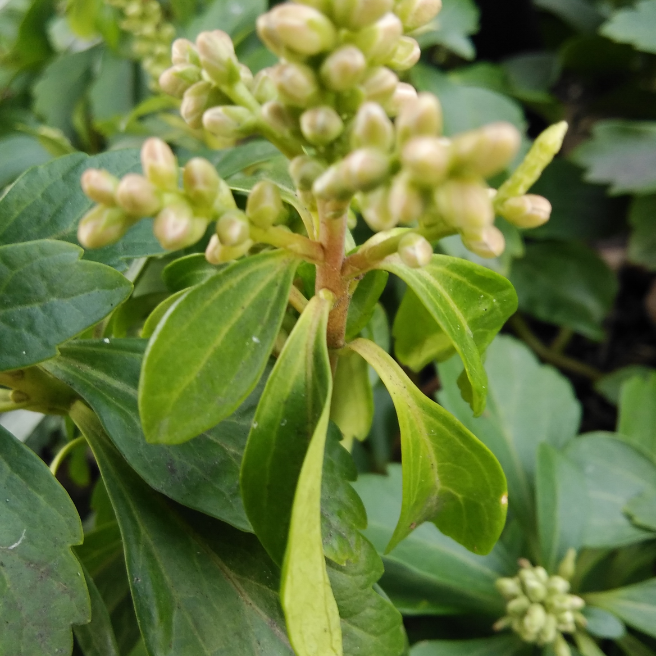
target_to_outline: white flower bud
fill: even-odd
[[[462,231],[476,233],[493,224],[494,218],[494,211],[486,187],[478,182],[465,179],[449,179],[434,192],[434,198],[437,211],[448,224]],[[522,570],[520,576],[524,574],[526,570]]]
[[[454,138],[452,142],[453,160],[453,167],[485,177],[489,177],[504,170],[512,161],[518,153],[521,143],[521,136],[518,130],[511,123],[499,122],[487,125],[482,128],[464,133]]]
[[[532,634],[536,634],[543,629],[545,624],[547,615],[544,606],[538,603],[533,603],[527,611],[523,621],[524,627],[526,630]]]
[[[547,590],[550,595],[565,594],[569,592],[570,588],[570,583],[565,579],[559,576],[551,576],[547,583]]]
[[[193,43],[187,39],[179,38],[172,43],[171,52],[172,63],[175,65],[179,65],[192,64],[198,67],[201,65],[197,49]]]
[[[374,23],[393,9],[393,0],[333,0],[332,5],[332,14],[337,24],[342,27],[352,30],[359,30]]]
[[[277,88],[272,76],[272,69],[266,68],[258,72],[253,81],[252,88],[253,95],[258,102],[262,104],[275,99],[277,96]]]
[[[581,597],[574,595],[569,595],[569,609],[574,611],[575,610],[580,610],[586,606],[585,601]]]
[[[361,84],[361,87],[366,97],[369,101],[376,102],[382,105],[388,103],[395,93],[398,83],[398,77],[390,69],[383,67],[378,67],[373,69],[366,75]]]
[[[399,39],[395,49],[390,59],[385,62],[391,69],[399,71],[404,71],[413,67],[419,60],[421,55],[421,51],[419,45],[415,39],[403,36]]]
[[[523,616],[531,605],[530,601],[527,597],[522,594],[508,602],[506,609],[507,613],[512,616],[519,617]]]
[[[343,167],[334,164],[318,177],[313,184],[312,189],[313,193],[317,198],[337,200],[347,200],[354,194],[355,190],[345,177]]]
[[[305,111],[302,115],[300,120],[301,130],[303,135],[309,143],[318,146],[324,146],[329,144],[336,140],[342,133],[344,129],[344,124],[342,120],[335,110],[329,106],[321,106]]]
[[[443,121],[441,105],[434,95],[427,93],[420,93],[415,101],[410,101],[404,104],[396,120],[397,141],[401,147],[407,140],[415,136],[438,136],[442,133]]]
[[[389,189],[381,187],[368,194],[364,194],[359,197],[362,215],[365,221],[372,230],[376,232],[383,232],[394,228],[398,225],[390,213],[389,204]]]
[[[196,205],[200,207],[207,208],[212,207],[217,197],[220,184],[220,178],[214,167],[208,160],[201,158],[192,158],[186,165],[183,170],[183,185],[188,198]]]
[[[422,193],[412,182],[407,174],[402,173],[397,175],[392,184],[389,197],[390,212],[397,222],[403,224],[409,224],[420,219],[426,210],[426,202]]]
[[[493,258],[498,257],[505,251],[505,239],[502,232],[494,226],[490,226],[482,230],[481,234],[474,237],[470,237],[465,233],[462,234],[462,240],[467,249],[473,252],[483,258]],[[525,584],[526,593],[533,602],[543,601],[546,596],[546,589],[544,585],[536,581],[532,581]]]
[[[77,236],[79,243],[85,248],[93,249],[103,247],[115,243],[123,236],[132,223],[121,209],[97,205],[88,212],[82,219],[78,227]]]
[[[116,193],[116,199],[117,203],[126,213],[136,217],[154,216],[161,209],[161,200],[159,196],[158,191],[154,184],[145,177],[138,174],[127,174],[121,181],[118,186]]]
[[[442,8],[442,0],[398,0],[394,10],[396,14],[402,22],[406,31],[410,32],[418,29],[426,25],[435,18]]]
[[[312,68],[303,64],[285,63],[275,67],[271,73],[281,100],[288,105],[304,108],[317,103],[320,98],[320,90],[316,76]]]
[[[413,181],[422,186],[433,188],[439,184],[446,178],[449,166],[450,158],[449,143],[438,137],[414,137],[407,142],[403,148],[401,161],[404,168]]]
[[[219,184],[216,197],[212,208],[214,213],[220,215],[229,210],[234,209],[237,207],[232,191],[227,183],[223,179],[219,178]]]
[[[391,117],[397,117],[407,103],[412,102],[416,100],[418,96],[416,89],[412,85],[405,83],[399,83],[396,88],[393,95],[386,104],[385,107],[387,114]]]
[[[157,215],[153,228],[154,233],[162,247],[168,250],[179,250],[192,245],[202,238],[207,228],[208,220],[194,217],[192,208],[186,201],[180,200],[169,204]]]
[[[353,123],[350,136],[351,146],[355,149],[370,146],[386,152],[392,148],[394,140],[394,129],[393,125],[383,109],[378,103],[368,102],[362,105],[358,111]]]
[[[390,162],[389,157],[377,149],[369,148],[363,148],[352,152],[344,159],[340,166],[343,172],[344,177],[352,187],[354,191],[369,191],[380,185],[388,175]]]
[[[210,95],[213,88],[211,83],[206,81],[201,81],[189,87],[184,93],[180,110],[180,114],[187,124],[194,129],[198,129],[202,127],[202,117],[209,104]]]
[[[325,172],[326,168],[322,163],[311,157],[306,155],[301,155],[293,159],[289,165],[289,173],[297,189],[301,191],[309,191],[316,180]]]
[[[254,243],[249,239],[237,246],[224,246],[220,241],[218,235],[214,234],[210,239],[209,243],[205,252],[206,259],[211,264],[217,265],[229,262],[238,259],[247,253]]]
[[[399,244],[398,253],[405,265],[411,268],[421,268],[429,264],[433,255],[433,250],[431,244],[422,236],[414,233],[403,236]]]
[[[176,158],[169,146],[159,138],[153,137],[145,141],[141,150],[141,162],[144,173],[147,178],[160,189],[165,190],[176,190],[178,186],[179,171]]]
[[[540,226],[547,222],[550,218],[552,210],[551,204],[546,198],[536,195],[526,195],[508,199],[497,209],[498,213],[514,225],[520,228],[535,228]]]
[[[275,99],[264,104],[260,110],[260,114],[263,120],[278,131],[282,133],[288,132],[297,128],[297,121],[286,106]]]
[[[209,32],[201,32],[196,39],[196,44],[202,67],[213,81],[219,86],[232,85],[240,80],[240,73],[233,43],[229,35],[219,29]]]
[[[201,80],[201,72],[199,68],[189,64],[178,64],[165,70],[159,78],[159,87],[167,94],[181,99],[188,87]]]
[[[220,137],[227,139],[236,139],[251,135],[256,128],[256,120],[252,113],[247,109],[243,107],[230,105],[221,107],[213,107],[205,111],[202,117],[202,124],[208,132]]]
[[[517,578],[509,578],[505,577],[498,579],[495,583],[495,587],[504,598],[510,600],[523,594],[520,582]]]
[[[250,192],[247,202],[246,209],[246,214],[248,218],[254,225],[265,229],[271,227],[283,213],[284,209],[279,189],[273,182],[265,180],[257,183]]]
[[[542,628],[537,635],[539,645],[544,645],[552,643],[555,639],[557,634],[557,622],[555,616],[547,614]]]
[[[116,204],[115,197],[116,190],[120,181],[106,170],[92,169],[87,169],[82,175],[81,180],[81,184],[83,191],[87,197],[96,202],[108,206],[113,206]]]
[[[365,56],[370,65],[374,66],[383,64],[392,57],[396,49],[398,43],[403,33],[403,27],[401,22],[395,14],[391,13],[387,13],[375,23],[357,33],[354,39],[355,43]]]
[[[533,568],[533,571],[537,580],[544,584],[548,583],[549,576],[545,568],[541,566],[537,566]]]
[[[222,245],[227,246],[239,246],[249,239],[250,233],[248,220],[246,216],[242,211],[236,209],[226,212],[218,221],[216,227],[216,232]]]
[[[367,68],[367,62],[362,52],[356,47],[352,45],[346,45],[333,52],[326,58],[321,67],[320,72],[321,78],[325,86],[332,91],[342,92],[353,88],[361,81]]]

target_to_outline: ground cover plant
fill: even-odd
[[[654,266],[650,132],[654,106],[652,33],[644,30],[656,3],[517,3],[494,15],[486,2],[423,0],[311,0],[288,3],[72,1],[65,3],[9,2],[0,11],[0,126],[0,386],[1,548],[0,654],[160,655],[253,654],[427,656],[443,654],[648,655],[656,651],[656,362],[649,296],[630,293],[633,280],[648,290]],[[498,26],[506,11],[529,26],[517,44]],[[29,429],[27,409],[44,417]],[[473,62],[476,46],[489,60]]]

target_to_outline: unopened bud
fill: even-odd
[[[195,66],[200,66],[200,58],[194,44],[187,39],[179,38],[172,43],[171,52],[172,63],[175,65],[183,64],[192,64]]]
[[[482,231],[479,235],[473,236],[469,236],[465,233],[462,234],[462,240],[467,249],[483,258],[491,259],[499,256],[505,251],[505,238],[502,232],[494,226],[489,226]],[[541,582],[534,581],[525,584],[526,593],[531,600],[536,602],[544,600],[546,596],[546,588]]]
[[[403,173],[397,175],[392,184],[389,197],[390,212],[397,222],[403,224],[409,224],[419,219],[423,215],[426,208],[426,202],[422,193],[413,183],[407,174]]]
[[[557,622],[555,616],[547,614],[542,628],[538,634],[538,644],[543,645],[550,644],[555,640],[557,632]]]
[[[307,155],[301,155],[293,159],[289,165],[289,173],[297,189],[301,191],[309,191],[316,180],[325,172],[326,168],[321,162]]]
[[[229,210],[234,209],[237,207],[233,194],[228,184],[223,179],[219,178],[219,184],[217,194],[213,206],[213,210],[216,214],[220,215]]]
[[[123,178],[118,186],[116,193],[116,200],[118,205],[127,213],[136,217],[154,216],[161,209],[161,201],[157,189],[154,184],[145,177],[138,174],[127,174]]]
[[[265,180],[259,182],[254,186],[249,195],[246,208],[246,214],[251,222],[258,227],[265,229],[271,227],[282,214],[284,209],[279,189],[273,182]]]
[[[236,209],[226,212],[218,221],[216,227],[216,232],[222,245],[227,246],[237,246],[242,244],[250,238],[249,225],[248,220],[244,212]]]
[[[198,67],[188,64],[179,64],[165,70],[159,78],[159,87],[167,94],[180,99],[191,85],[201,80],[201,72]]]
[[[419,60],[421,55],[421,51],[419,45],[415,39],[405,36],[400,38],[392,55],[385,63],[391,68],[398,71],[404,71],[413,67]]]
[[[277,96],[277,92],[276,85],[271,75],[272,69],[266,68],[258,72],[253,81],[252,88],[253,95],[258,102],[262,104],[275,99]]]
[[[508,614],[513,616],[520,617],[524,615],[532,603],[530,601],[526,596],[522,595],[515,598],[508,602],[506,609]]]
[[[143,145],[141,151],[141,162],[144,173],[147,178],[160,189],[165,190],[175,190],[178,186],[179,171],[176,158],[169,146],[160,139],[154,137],[148,139]]]
[[[192,245],[201,239],[207,228],[208,221],[193,216],[193,210],[187,202],[181,200],[168,204],[156,217],[153,228],[154,233],[162,247],[168,250],[176,250],[185,248]]]
[[[209,105],[209,99],[212,88],[212,83],[205,81],[201,81],[192,85],[184,92],[180,112],[182,117],[188,125],[194,129],[199,129],[202,125],[202,118],[203,114]]]
[[[316,146],[324,146],[336,140],[342,133],[344,129],[343,121],[334,109],[328,106],[322,106],[305,111],[302,115],[300,120],[301,130],[307,141]]]
[[[565,594],[569,592],[570,588],[570,583],[565,579],[560,576],[552,576],[547,583],[547,589],[549,593],[554,595],[559,594]]]
[[[97,205],[88,212],[82,219],[78,227],[77,237],[80,244],[85,248],[93,249],[103,247],[117,242],[127,231],[131,224],[127,216],[121,209]]]
[[[370,65],[379,65],[383,64],[391,58],[395,51],[399,40],[403,33],[403,27],[401,22],[395,14],[391,13],[387,13],[375,23],[357,33],[355,37],[355,43],[363,53],[367,59]]]
[[[374,102],[367,102],[361,106],[355,118],[351,133],[351,146],[356,149],[363,147],[373,147],[385,152],[389,151],[393,145],[394,137],[394,129],[393,125],[380,105]]]
[[[442,0],[401,0],[396,3],[394,11],[401,20],[406,31],[410,32],[420,28],[428,24],[440,11],[442,7]]]
[[[396,121],[397,142],[401,145],[414,136],[438,136],[442,133],[443,122],[442,109],[438,100],[434,95],[427,93],[420,93],[415,101],[405,103]]]
[[[359,196],[362,215],[369,227],[376,232],[382,232],[395,228],[397,224],[389,209],[389,189],[382,187],[370,193]]]
[[[283,45],[291,51],[306,56],[311,56],[333,49],[336,39],[336,30],[331,21],[323,14],[312,7],[291,3],[287,3],[275,6],[267,15],[270,27],[275,31],[278,38]],[[257,27],[260,34],[260,26],[263,22],[258,20]]]
[[[523,621],[525,629],[531,633],[536,634],[543,629],[547,615],[544,606],[538,603],[533,603],[527,611]]]
[[[183,183],[185,191],[189,199],[196,205],[200,207],[211,207],[214,203],[218,193],[220,182],[220,178],[214,167],[208,160],[201,158],[192,158],[185,166],[183,170]]]
[[[547,222],[550,218],[552,210],[551,204],[546,198],[536,195],[526,195],[508,199],[497,209],[498,213],[514,225],[520,228],[535,228],[540,226]]]
[[[570,647],[562,635],[563,634],[557,634],[555,640],[553,644],[554,656],[572,656]]]
[[[498,579],[495,583],[495,587],[503,597],[510,600],[522,594],[521,584],[517,578],[508,578],[506,577]]]
[[[320,97],[318,81],[312,68],[302,64],[286,63],[277,65],[271,72],[281,100],[288,105],[304,108],[316,103]]]
[[[374,23],[393,9],[393,0],[333,0],[332,5],[332,14],[336,22],[339,26],[352,30],[359,30]]]
[[[485,186],[476,181],[453,179],[449,179],[435,191],[434,198],[437,211],[448,224],[454,227],[467,232],[478,232],[494,223],[494,210]],[[520,576],[524,574],[526,570],[522,570]]]
[[[204,112],[202,119],[202,125],[211,133],[217,136],[227,139],[235,139],[244,137],[249,135],[256,129],[256,122],[252,113],[247,108],[231,105],[220,107],[213,107]]]
[[[549,576],[545,568],[541,566],[537,566],[533,568],[533,571],[537,580],[544,584],[548,583]]]
[[[331,7],[331,0],[296,0],[297,3],[311,7],[325,14],[329,14]]]
[[[455,137],[452,142],[453,166],[484,177],[489,177],[504,170],[512,161],[518,153],[521,142],[521,136],[516,127],[509,123],[499,122],[487,125],[482,128],[470,131]]]
[[[427,187],[435,187],[446,178],[450,160],[450,151],[448,142],[438,137],[414,137],[404,145],[402,153],[402,162],[404,169],[417,184]]]
[[[568,581],[571,581],[575,573],[576,567],[576,562],[577,554],[575,549],[570,548],[561,562],[559,566],[558,573],[559,575]]]
[[[353,88],[361,81],[367,67],[367,62],[362,52],[356,46],[348,45],[340,48],[328,56],[322,65],[320,71],[321,78],[326,87],[333,91],[342,92]]]
[[[233,43],[229,35],[220,30],[200,32],[196,40],[196,44],[202,67],[213,81],[220,86],[231,85],[240,80],[240,73]]]
[[[254,243],[250,239],[237,246],[224,246],[219,239],[218,235],[214,234],[211,238],[205,252],[206,259],[211,264],[217,265],[236,260],[245,255]]]
[[[569,599],[570,595],[560,593],[562,594],[556,594],[549,597],[546,603],[551,611],[557,614],[570,610],[570,604]]]
[[[83,191],[87,197],[96,202],[108,206],[113,206],[116,204],[115,195],[119,182],[117,178],[105,170],[93,169],[87,169],[82,175],[81,180],[81,184]]]
[[[248,89],[252,91],[253,86],[254,82],[254,77],[252,72],[249,67],[244,64],[239,63],[238,66],[241,81]]]
[[[418,96],[416,89],[412,85],[405,83],[399,83],[396,88],[392,96],[385,105],[386,112],[391,117],[397,117],[407,103],[412,102],[416,100]]]
[[[371,148],[363,148],[352,152],[345,158],[340,166],[346,179],[355,191],[369,191],[380,185],[388,175],[390,162],[389,157],[377,149]]]
[[[501,631],[511,626],[512,626],[513,620],[511,617],[506,616],[501,618],[494,623],[492,628],[496,632]]]
[[[433,255],[433,250],[431,244],[422,236],[414,233],[403,236],[399,244],[398,253],[405,265],[411,268],[420,268],[428,265]]]
[[[577,611],[575,610],[580,610],[586,606],[584,599],[578,596],[574,595],[569,595],[569,606],[570,610]]]
[[[556,614],[558,628],[562,631],[567,632],[573,632],[575,629],[574,613],[568,610]]]
[[[279,132],[284,133],[296,129],[297,123],[294,117],[288,108],[279,101],[274,100],[266,103],[262,106],[260,113],[263,120]]]
[[[383,67],[378,67],[371,70],[365,77],[361,85],[362,90],[367,100],[385,105],[392,97],[398,85],[398,78],[394,72],[387,68]]]

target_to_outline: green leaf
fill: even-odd
[[[611,195],[619,195],[627,193],[635,193],[644,194],[656,192],[656,122],[646,122],[610,120],[597,122],[593,128],[593,138],[575,150],[572,157],[575,162],[587,169],[585,180],[594,183],[609,184]]]
[[[536,6],[549,11],[561,18],[565,22],[578,31],[585,32],[592,32],[596,30],[603,20],[602,14],[596,9],[592,3],[587,0],[533,0]]]
[[[459,259],[434,254],[429,265],[420,269],[410,269],[403,264],[398,256],[388,257],[379,265],[404,280],[422,302],[434,320],[449,338],[462,360],[473,390],[472,409],[477,416],[484,411],[487,391],[487,378],[481,359],[482,354],[506,321],[516,311],[516,297],[514,289],[506,279],[482,267]]]
[[[479,31],[479,11],[473,0],[459,0],[446,3],[432,24],[435,28],[419,35],[418,40],[422,50],[434,45],[441,45],[462,57],[471,60],[475,58],[475,49],[469,37]]]
[[[372,425],[374,413],[374,404],[372,387],[369,377],[369,369],[367,363],[358,355],[348,351],[339,356],[334,381],[334,388],[332,397],[330,419],[335,422],[340,429],[348,446],[355,439],[361,441],[365,440],[369,433]]]
[[[655,652],[646,646],[631,634],[628,633],[616,642],[619,645],[626,656],[654,656]]]
[[[326,314],[327,302],[316,295],[304,311],[289,337],[270,375],[259,403],[245,449],[241,470],[241,490],[246,512],[259,539],[275,562],[282,564],[288,539],[293,505],[298,482],[308,448],[330,395],[332,384],[330,369],[326,353]]]
[[[0,246],[0,341],[4,346],[0,358],[0,371],[15,369],[35,364],[56,355],[58,345],[98,322],[129,296],[132,286],[122,275],[103,265],[78,260],[82,254],[81,248],[70,244],[47,240]]]
[[[593,250],[574,242],[546,242],[527,244],[525,257],[515,261],[509,278],[517,291],[520,309],[545,322],[568,327],[593,340],[603,340],[604,332],[601,325],[613,305],[618,289],[617,277]]]
[[[421,642],[416,644],[411,650],[411,656],[523,656],[532,653],[532,649],[517,636],[513,634],[497,636],[473,640],[442,640]]]
[[[642,0],[633,7],[627,7],[615,12],[607,22],[601,27],[600,32],[603,36],[620,43],[628,43],[643,52],[656,54],[656,36],[652,28],[656,20],[656,0]]]
[[[516,559],[507,553],[502,544],[498,543],[491,553],[485,556],[474,555],[456,542],[442,534],[432,524],[424,524],[418,528],[392,551],[383,557],[386,572],[380,583],[399,609],[406,615],[417,615],[474,613],[497,618],[504,614],[505,602],[494,587],[497,577],[516,575]],[[401,511],[402,487],[401,465],[389,465],[388,476],[364,474],[353,485],[366,506],[369,523],[364,533],[374,544],[379,553],[383,553],[393,533]]]
[[[270,161],[273,158],[280,155],[280,151],[268,141],[260,140],[256,140],[232,148],[217,151],[213,149],[202,154],[216,166],[218,174],[226,179],[237,174],[250,167]]]
[[[284,316],[295,269],[298,261],[284,251],[277,250],[244,259],[222,270],[215,276],[193,289],[172,308],[151,339],[145,356],[139,390],[139,409],[146,440],[155,443],[181,444],[229,416],[252,391],[263,373]]]
[[[70,550],[71,545],[80,544],[83,538],[81,522],[72,501],[42,461],[29,449],[0,426],[0,494],[2,498],[0,517],[0,618],[3,627],[0,651],[3,655],[23,654],[50,656],[55,653],[70,654],[73,646],[71,625],[87,623],[90,619],[89,597],[84,584],[80,565]]]
[[[554,99],[550,92],[551,88],[555,85],[560,76],[560,69],[559,58],[555,53],[545,52],[535,52],[515,55],[505,59],[502,66],[510,89],[510,94],[527,103],[553,103]]]
[[[619,404],[621,389],[623,384],[630,379],[638,376],[646,380],[653,370],[648,367],[641,365],[629,365],[604,376],[595,382],[594,389],[610,403],[617,406]]]
[[[629,240],[628,251],[628,257],[631,262],[647,267],[651,271],[656,270],[656,195],[642,197],[635,197],[632,201],[629,213],[629,220],[633,229]]]
[[[253,536],[238,531],[205,516],[173,504],[147,486],[130,468],[112,444],[95,416],[87,407],[79,403],[73,407],[71,415],[91,444],[117,515],[123,539],[132,596],[148,653],[154,656],[188,653],[208,656],[223,651],[230,654],[288,656],[293,655],[286,638],[276,588],[278,576],[277,571]]]
[[[348,346],[364,358],[376,371],[392,396],[401,428],[403,475],[403,505],[401,515],[388,549],[392,549],[424,521],[432,521],[444,533],[472,551],[483,554],[489,553],[497,540],[505,522],[507,506],[507,492],[505,476],[495,457],[482,443],[450,414],[422,394],[412,383],[393,359],[372,342],[360,338]]]
[[[162,278],[168,289],[172,292],[177,292],[202,283],[210,278],[224,267],[218,268],[208,262],[203,253],[189,255],[176,259],[165,267],[162,273]]]
[[[137,86],[135,82],[135,67],[132,61],[118,57],[111,50],[107,49],[101,55],[99,70],[93,83],[90,87],[89,94],[90,108],[94,123],[102,129],[106,125],[113,125],[114,121],[132,110],[136,100],[135,93]]]
[[[541,443],[538,450],[536,478],[536,506],[542,565],[551,573],[557,573],[558,566],[570,548],[579,549],[582,543],[588,510],[587,488],[581,471],[578,466],[548,443]]]
[[[150,338],[154,333],[157,327],[168,311],[176,302],[190,291],[189,289],[183,289],[168,297],[158,305],[154,309],[145,322],[141,331],[141,336],[144,338]]]
[[[647,379],[638,375],[622,384],[619,407],[619,417],[617,430],[621,437],[638,451],[656,463],[656,371],[652,371]]]
[[[367,325],[373,316],[376,306],[386,286],[388,278],[388,273],[384,271],[369,271],[359,283],[352,297],[348,312],[346,331],[346,342],[356,338]]]
[[[233,416],[208,430],[191,443],[174,446],[149,444],[145,441],[138,414],[137,391],[145,341],[133,339],[77,341],[62,348],[60,357],[44,365],[49,372],[72,387],[97,413],[104,428],[122,454],[136,471],[150,486],[180,503],[227,522],[242,530],[250,530],[239,491],[239,469],[243,450],[263,384],[258,387]]]
[[[568,380],[552,367],[541,364],[530,350],[520,342],[510,337],[499,336],[487,350],[486,367],[489,378],[489,396],[487,410],[481,418],[473,419],[468,407],[462,399],[456,382],[462,366],[454,359],[438,366],[443,388],[437,399],[494,452],[501,464],[508,479],[510,506],[526,531],[534,531],[534,482],[539,444],[546,442],[559,449],[577,435],[581,414],[581,409]]]
[[[3,189],[27,169],[33,166],[45,163],[51,159],[51,155],[36,138],[23,134],[12,133],[0,139],[0,189]]]
[[[634,524],[641,528],[644,528],[652,531],[656,531],[656,489],[652,488],[637,496],[630,500],[625,509],[625,513],[629,515]]]
[[[594,606],[600,607],[614,614],[630,626],[656,638],[656,577],[644,582],[610,591],[589,594],[585,595],[586,602]]]
[[[613,434],[591,433],[572,441],[565,450],[565,454],[579,465],[584,474],[590,501],[588,521],[585,529],[584,546],[598,548],[615,548],[643,541],[652,537],[652,533],[635,527],[623,512],[630,499],[656,484],[656,468],[651,462]]]
[[[587,606],[581,611],[587,620],[586,631],[592,635],[599,638],[607,638],[616,640],[626,634],[626,629],[622,621],[615,615],[595,606]]]
[[[193,41],[200,31],[207,30],[220,29],[228,33],[233,39],[237,43],[254,30],[256,18],[267,11],[267,4],[262,0],[250,0],[246,3],[239,0],[215,0],[207,5],[207,9],[197,16],[187,25],[184,35]]]

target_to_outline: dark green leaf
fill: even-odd
[[[200,31],[218,29],[225,31],[237,42],[241,41],[248,33],[253,31],[257,17],[267,11],[267,4],[262,0],[251,0],[244,2],[237,0],[213,0],[201,14],[197,16],[187,25],[184,36],[194,40]]]
[[[550,90],[558,80],[560,74],[559,59],[555,53],[547,52],[534,52],[515,55],[504,60],[503,68],[512,95],[527,103],[547,103],[554,102]]]
[[[139,623],[149,654],[159,656],[185,653],[207,655],[221,653],[266,656],[291,655],[276,591],[278,573],[254,537],[174,504],[148,487],[130,468],[112,444],[92,412],[80,403],[73,407],[72,416],[90,441],[118,518],[124,543],[129,580]]]
[[[578,464],[584,474],[590,501],[590,510],[585,530],[584,546],[600,548],[614,548],[643,541],[652,537],[652,533],[635,527],[624,513],[624,509],[629,500],[656,484],[656,467],[648,460],[613,434],[591,433],[572,441],[565,451],[566,455]]]
[[[656,371],[652,371],[648,378],[637,376],[627,381],[622,385],[619,406],[618,432],[623,439],[656,464]]]
[[[411,656],[524,656],[532,653],[532,649],[517,636],[512,634],[498,636],[473,640],[449,641],[443,640],[417,643],[411,650]]]
[[[145,342],[141,340],[78,341],[63,348],[60,357],[46,364],[47,370],[78,392],[99,416],[103,426],[121,452],[131,465],[152,487],[181,503],[227,522],[243,530],[249,530],[239,491],[239,470],[242,454],[255,410],[262,388],[261,384],[233,416],[205,432],[192,442],[174,447],[147,443],[141,429],[137,405],[137,389]]]
[[[369,322],[372,317],[379,299],[385,288],[388,278],[388,273],[384,271],[369,271],[359,283],[352,297],[348,312],[346,331],[346,342],[356,338]]]
[[[421,393],[408,378],[400,367],[388,354],[368,340],[358,339],[348,347],[360,354],[376,371],[392,396],[400,423],[403,471],[403,505],[400,518],[388,549],[394,548],[419,525],[426,521],[432,521],[444,533],[472,551],[482,554],[489,553],[497,540],[505,522],[507,506],[507,490],[505,477],[499,464],[491,452],[471,433],[450,414]]]
[[[475,59],[475,49],[469,37],[477,32],[479,28],[479,11],[473,0],[459,0],[458,2],[446,2],[434,22],[434,28],[420,35],[418,40],[422,49],[438,44],[443,46],[466,59]]]
[[[482,354],[506,321],[516,310],[516,297],[514,289],[506,279],[482,267],[459,259],[446,256],[434,255],[429,265],[420,269],[411,269],[403,265],[398,255],[388,258],[379,265],[403,279],[419,298],[434,320],[446,334],[463,361],[473,392],[471,406],[477,416],[484,412],[487,390],[487,378],[481,359]]]
[[[51,159],[51,155],[39,142],[36,138],[23,134],[12,133],[0,139],[0,189],[2,189],[30,167],[45,163]]]
[[[525,257],[515,261],[510,277],[519,298],[519,309],[545,322],[568,327],[594,340],[601,340],[604,334],[601,324],[613,305],[618,288],[616,276],[593,250],[573,242],[545,242],[527,245]]]
[[[631,262],[644,266],[651,270],[656,270],[656,195],[633,198],[629,214],[629,220],[633,228],[629,241],[628,256]]]
[[[89,596],[86,590],[80,565],[70,550],[71,545],[80,544],[83,538],[81,522],[73,503],[43,462],[29,449],[0,427],[0,562],[0,621],[3,627],[0,651],[3,655],[26,654],[37,656],[50,656],[57,653],[70,654],[73,646],[71,624],[84,624],[90,620]]]
[[[626,656],[654,656],[655,652],[639,641],[636,637],[629,633],[617,641],[618,646],[619,645]]]
[[[468,407],[461,398],[456,381],[462,369],[455,359],[438,366],[443,390],[438,396],[439,401],[492,450],[500,461],[508,480],[510,506],[526,530],[534,530],[534,484],[538,447],[544,441],[559,450],[578,433],[581,411],[570,382],[551,367],[542,365],[527,347],[513,338],[502,336],[497,338],[487,351],[486,368],[489,378],[489,397],[487,410],[481,418],[473,419]]]
[[[247,258],[228,267],[192,290],[173,307],[150,340],[145,357],[139,391],[139,406],[142,423],[147,440],[154,443],[181,444],[229,416],[253,390],[264,370],[282,322],[297,261],[286,252],[279,250]]]
[[[132,286],[122,275],[103,265],[78,260],[82,254],[81,248],[70,244],[48,240],[0,246],[0,341],[4,346],[0,359],[0,370],[10,370],[35,364],[56,355],[58,345],[98,322],[129,296]]]
[[[204,254],[192,254],[175,260],[166,266],[162,274],[162,278],[170,292],[177,292],[204,282],[217,273],[220,269],[208,262]]]
[[[230,149],[226,149],[218,151],[210,151],[206,153],[207,157],[216,167],[219,174],[224,178],[228,178],[250,167],[267,162],[281,153],[269,141],[256,140]]]
[[[570,548],[579,549],[582,543],[588,511],[587,489],[583,475],[578,466],[548,443],[539,444],[536,477],[536,502],[538,529],[541,551],[541,563],[551,573],[556,574],[558,566]]]
[[[602,638],[618,639],[625,635],[626,629],[622,621],[615,615],[595,606],[587,606],[581,611],[587,620],[586,631],[595,637]]]
[[[624,383],[630,379],[638,376],[646,380],[653,370],[648,367],[640,365],[629,365],[604,376],[597,381],[594,386],[596,391],[606,399],[610,403],[614,405],[619,405],[621,388]]]
[[[90,108],[94,122],[101,127],[108,122],[112,124],[112,120],[127,114],[131,111],[135,103],[135,67],[132,61],[118,57],[111,50],[107,49],[102,53],[99,69],[96,78],[90,87],[89,94]]]
[[[592,3],[586,0],[534,0],[534,4],[539,7],[555,14],[578,31],[587,32],[594,32],[603,20],[602,14],[594,7]]]
[[[656,531],[656,488],[651,488],[630,500],[625,508],[625,512],[629,515],[633,522],[638,526],[652,531]]]
[[[633,7],[627,7],[615,12],[607,22],[600,29],[601,34],[614,41],[632,44],[635,48],[644,52],[656,54],[656,35],[652,28],[656,21],[656,0],[642,0]]]

